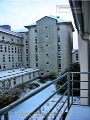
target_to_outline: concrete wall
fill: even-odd
[[[67,67],[68,67],[72,60],[71,52],[72,50],[72,31],[70,30],[72,30],[70,26],[71,25],[66,25],[62,24],[61,26],[60,24],[60,32],[61,46],[61,71],[62,71]]]
[[[88,72],[88,51],[87,53],[88,47],[88,42],[84,40],[82,40],[80,35],[78,35],[79,49],[79,54],[80,64],[80,68],[81,70],[79,71],[84,72]],[[81,90],[80,92],[80,96],[83,97],[88,97],[88,91],[86,90]],[[84,74],[81,74],[81,81],[88,81],[88,75]],[[88,103],[88,99],[86,98],[82,98],[80,99],[81,101],[82,106],[83,105],[87,105]],[[86,82],[87,83],[83,82],[81,84],[81,89],[88,89],[88,83]]]
[[[37,40],[38,56],[38,65],[39,69],[40,69],[45,73],[43,74],[56,73],[54,74],[58,75],[58,71],[57,56],[57,27],[56,20],[46,17],[45,17],[41,19],[37,22]]]
[[[36,68],[36,64],[35,53],[35,39],[38,39],[36,38],[35,27],[33,27],[29,29],[29,55],[30,59],[29,57],[30,62],[29,60],[30,68]]]

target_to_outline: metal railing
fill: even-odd
[[[56,94],[61,90],[64,88],[67,88],[61,96],[60,94],[60,98],[57,101],[44,116],[43,119],[43,120],[47,120],[48,118],[48,117],[53,110],[58,104],[59,103],[61,102],[64,96],[66,96],[66,99],[65,99],[55,115],[54,114],[53,120],[57,120],[55,119],[59,116],[58,115],[62,109],[63,108],[62,114],[59,117],[59,119],[64,119],[62,118],[63,114],[67,111],[68,112],[70,108],[73,103],[73,98],[75,89],[77,92],[77,90],[81,91],[79,90],[87,90],[89,89],[74,88],[74,82],[88,82],[88,80],[86,81],[80,81],[80,79],[78,80],[73,80],[75,79],[75,75],[77,74],[81,75],[79,74],[90,74],[90,73],[86,73],[74,72],[70,72],[69,74],[69,72],[65,74],[46,84],[36,89],[32,92],[31,92],[26,96],[25,97],[20,99],[5,107],[0,110],[0,120],[1,120],[1,116],[4,115],[4,118],[2,119],[6,120],[10,120],[9,118],[9,114],[8,114],[10,110],[11,110],[22,103],[34,96],[40,92],[48,87],[53,84],[57,84],[55,83],[62,81],[64,77],[66,80],[66,82],[62,85],[59,87],[58,88],[56,91],[45,100],[37,107],[24,118],[24,120],[29,120],[43,105],[48,101]],[[80,98],[85,98],[81,96]]]

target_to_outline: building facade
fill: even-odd
[[[71,53],[73,46],[73,42],[72,44],[73,39],[72,36],[73,38],[72,32],[73,34],[74,29],[71,22],[67,22],[63,20],[58,17],[50,16],[46,16],[42,18],[35,23],[31,25],[24,27],[28,28],[29,32],[29,42],[28,40],[29,48],[29,55],[30,59],[29,63],[31,68],[39,68],[41,71],[41,75],[45,75],[50,74],[59,75],[59,73],[65,69],[65,68],[69,66],[69,65],[72,61],[72,57]]]
[[[28,31],[26,32],[22,32],[22,34],[16,32],[12,32],[12,31],[1,28],[0,29],[0,57],[3,59],[0,59],[0,71],[5,70],[17,68],[22,66],[27,67],[31,67],[29,66],[28,47]]]
[[[1,57],[0,62],[0,88],[12,88],[16,86],[29,81],[35,79],[39,76],[39,69],[30,69],[29,63],[28,50],[29,52],[28,45],[28,31],[22,31],[14,32],[8,29],[6,29],[6,27],[8,28],[8,26],[5,26],[5,28],[2,28],[1,26],[0,31],[0,59]],[[2,92],[2,89],[1,90]]]
[[[26,68],[36,68],[40,69],[41,73],[41,75],[45,75],[52,74],[56,76],[58,76],[61,72],[62,71],[68,67],[71,62],[72,64],[72,56],[71,52],[73,48],[73,33],[74,29],[72,24],[71,22],[67,22],[63,20],[58,17],[50,16],[45,16],[32,25],[26,26],[24,27],[28,28],[27,30],[23,31],[12,32],[11,29],[11,27],[9,25],[9,29],[4,29],[8,27],[7,25],[1,28],[0,29],[0,55],[2,58],[0,61],[0,71],[5,70],[17,68],[23,66]]]

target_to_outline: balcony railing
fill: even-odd
[[[8,112],[9,114],[10,110],[11,110],[27,100],[34,96],[46,88],[53,84],[55,84],[59,81],[62,81],[62,78],[65,78],[67,80],[63,85],[59,86],[57,90],[52,94],[37,107],[24,118],[24,120],[29,120],[39,109],[52,98],[53,98],[53,96],[59,92],[61,90],[67,86],[67,90],[66,88],[64,92],[61,96],[60,94],[60,98],[57,101],[53,106],[51,106],[50,110],[45,114],[42,120],[48,120],[48,117],[53,110],[58,104],[58,103],[62,102],[63,97],[66,96],[66,98],[63,102],[59,109],[58,108],[57,112],[52,119],[55,120],[56,120],[56,118],[60,119],[58,120],[63,120],[63,116],[65,112],[69,113],[68,112],[70,108],[74,103],[73,104],[74,92],[75,91],[87,90],[88,92],[88,89],[80,88],[74,88],[74,83],[76,83],[80,82],[80,85],[82,81],[84,83],[86,82],[87,84],[88,80],[87,81],[83,80],[75,80],[75,75],[85,74],[86,75],[90,74],[90,73],[88,73],[82,72],[84,73],[78,72],[70,72],[69,74],[69,72],[65,74],[46,84],[36,89],[32,92],[31,92],[26,96],[25,97],[20,99],[5,107],[0,110],[0,120],[3,120],[1,119],[3,115],[4,116],[3,119],[6,120],[10,120]],[[81,98],[79,99],[84,98],[88,98],[87,96],[85,97],[81,96],[77,96]],[[62,111],[61,116],[60,114],[59,118],[58,117],[58,113],[59,115],[60,111]]]

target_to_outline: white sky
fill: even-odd
[[[66,12],[60,12],[61,9],[57,9],[56,11],[56,6],[59,5],[59,6],[62,5],[68,5],[69,7],[69,3],[68,0],[0,0],[0,25],[4,25],[6,24],[10,25],[12,30],[24,29],[24,27],[23,26],[32,24],[33,23],[41,18],[45,16],[53,15],[54,16],[60,16],[61,19],[68,21],[72,21],[73,25],[74,25],[72,14],[71,12],[65,13],[69,10],[66,10]],[[77,49],[78,48],[77,39],[77,35],[75,31],[74,34],[74,38],[73,45],[74,49]],[[74,27],[75,29],[75,26]]]

